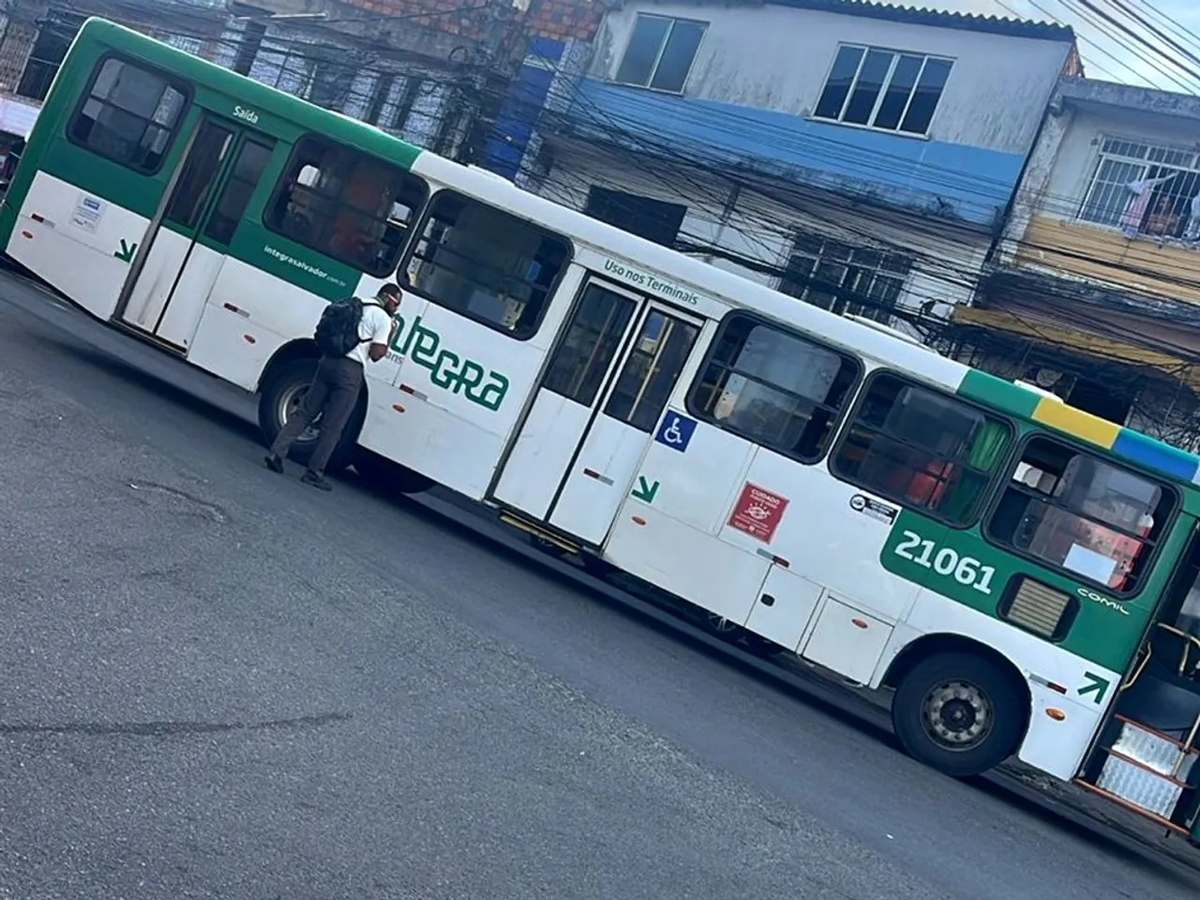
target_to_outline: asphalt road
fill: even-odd
[[[846,691],[729,655],[649,606],[523,548],[521,541],[437,496],[417,502],[374,497],[347,478],[328,496],[266,471],[246,398],[150,349],[134,345],[13,277],[0,275],[0,717],[0,900],[217,897],[250,900],[326,898],[809,898],[1022,900],[1197,897],[1200,855],[1154,844],[1142,826],[1104,827],[1070,791],[1038,800],[1013,776],[956,783],[918,765],[895,750],[878,709]]]

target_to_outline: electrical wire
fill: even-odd
[[[729,167],[684,151],[668,140],[647,139],[637,115],[617,116],[596,106],[570,77],[565,87],[572,110],[571,116],[554,115],[531,101],[530,114],[541,113],[539,128],[557,136],[570,134],[569,120],[578,120],[582,109],[606,133],[605,152],[621,151],[611,162],[627,164],[632,175],[655,185],[656,191],[697,202],[704,212],[720,214],[735,188],[748,200],[744,209],[752,213],[735,227],[725,226],[751,254],[714,246],[710,235],[682,229],[675,243],[688,252],[719,258],[769,278],[787,276],[787,263],[780,264],[780,241],[797,228],[780,229],[777,210],[753,213],[753,203],[768,211],[776,206],[818,222],[834,220],[839,237],[864,239],[869,246],[880,246],[910,255],[924,274],[941,282],[941,289],[908,294],[913,299],[946,302],[947,293],[973,292],[980,287],[979,271],[954,262],[943,253],[921,253],[912,237],[934,237],[945,230],[921,217],[880,209],[796,185],[783,188],[767,175],[737,172],[733,177]],[[355,40],[358,59],[343,64],[358,76],[400,75],[396,62],[420,62],[422,75],[441,77],[435,85],[471,102],[497,102],[508,92],[480,87],[472,80],[478,68],[470,63],[449,64],[443,60],[397,53],[385,40]],[[1078,297],[1057,283],[1044,293],[1047,309],[1066,311],[1072,320],[1099,334],[1128,341],[1132,338],[1101,317],[1077,311]],[[286,37],[278,23],[271,23],[271,35],[263,40],[263,51],[285,55],[297,49],[305,54],[313,49],[315,28],[291,27],[300,36]],[[593,185],[589,177],[555,171],[555,181],[547,182],[548,192],[575,201]],[[945,172],[948,187],[986,197],[1006,183],[993,179],[963,179],[960,172]],[[925,329],[932,340],[943,339],[923,316],[862,296],[862,307],[884,314],[891,313]],[[851,149],[866,175],[896,173],[904,161]],[[819,163],[844,155],[846,143],[820,138],[808,141],[805,149],[815,154]],[[1184,347],[1146,336],[1142,346],[1172,354],[1188,365],[1200,362],[1200,356]],[[713,145],[745,128],[750,117],[730,114],[713,129]],[[165,36],[214,42],[212,21],[195,19],[195,27]],[[911,227],[908,242],[880,240],[880,232],[898,221]],[[545,176],[536,163],[522,159],[517,174],[535,180]],[[346,104],[374,101],[372,92],[346,91]],[[242,42],[225,31],[215,42],[236,53]],[[840,285],[811,279],[809,289],[844,293]],[[1200,282],[1181,273],[1174,280],[1180,287],[1200,287]],[[1060,248],[1018,243],[1018,247],[1062,253]],[[547,61],[556,76],[563,75],[555,61]],[[451,12],[478,11],[477,5],[463,7]],[[1118,274],[1138,274],[1126,266]],[[337,68],[335,61],[323,61],[327,68]]]

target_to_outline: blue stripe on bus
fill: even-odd
[[[1111,448],[1114,453],[1140,465],[1145,466],[1186,481],[1192,481],[1200,468],[1200,458],[1134,431],[1122,428]]]

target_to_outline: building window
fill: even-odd
[[[771,450],[808,464],[821,459],[853,386],[858,379],[862,368],[855,358],[745,313],[731,313],[725,318],[701,368],[700,375],[688,398],[689,409],[695,416]]]
[[[887,324],[896,307],[911,268],[911,259],[902,255],[849,245],[817,235],[800,235],[797,239],[779,287],[781,292],[840,315],[848,314],[861,316]]]
[[[311,73],[307,98],[310,103],[335,111],[344,111],[350,101],[358,66],[348,59],[348,50],[328,44],[314,44],[306,49],[306,62]]]
[[[572,255],[567,240],[519,217],[446,190],[435,195],[422,228],[416,240],[405,271],[408,285],[431,301],[522,341],[534,336],[557,283]]]
[[[842,45],[839,49],[814,113],[815,118],[919,135],[927,133],[952,67],[951,59],[859,46]]]
[[[1122,229],[1129,235],[1144,234],[1155,238],[1200,240],[1200,153],[1190,149],[1161,146],[1106,137],[1101,143],[1100,155],[1079,215],[1082,220]]]
[[[303,245],[377,277],[389,276],[394,270],[414,214],[422,207],[428,191],[423,180],[394,166],[319,136],[306,136],[299,141],[263,219],[268,228]]]
[[[687,205],[670,203],[628,193],[592,186],[590,190],[584,212],[594,218],[667,247],[673,247],[687,211]]]
[[[17,95],[37,100],[44,100],[72,42],[83,23],[84,18],[53,11],[39,28],[16,90]]]
[[[1087,580],[1119,596],[1129,596],[1141,586],[1155,548],[1169,527],[1176,502],[1174,493],[1160,482],[1118,467],[1098,457],[1047,437],[1037,436],[1029,441],[985,529],[989,538],[1071,578]]]
[[[707,25],[705,22],[654,15],[638,14],[634,29],[615,79],[619,83],[639,86],[677,93],[682,91]]]
[[[986,497],[992,475],[1003,460],[1012,435],[1009,426],[956,399],[915,384],[889,372],[874,375],[829,465],[835,476],[959,528],[973,523]]]
[[[186,104],[186,95],[160,75],[110,56],[98,65],[88,94],[69,125],[68,134],[73,141],[103,156],[144,174],[152,174],[160,168]]]

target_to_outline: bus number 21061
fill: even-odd
[[[895,555],[947,577],[952,577],[959,583],[972,588],[986,595],[991,594],[995,569],[970,556],[961,555],[951,547],[938,548],[934,541],[923,539],[918,533],[904,530],[900,541],[894,549]]]

